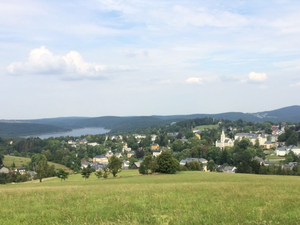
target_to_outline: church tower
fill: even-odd
[[[224,143],[225,141],[225,134],[223,129],[222,131],[221,138],[220,142],[221,140],[221,143]]]

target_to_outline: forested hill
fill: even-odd
[[[19,121],[21,123],[1,124],[0,131],[0,136],[4,137],[11,136],[23,136],[31,134],[36,134],[58,132],[77,128],[90,127],[103,127],[111,130],[115,132],[120,131],[126,131],[149,127],[150,126],[166,125],[172,122],[178,122],[191,119],[202,118],[206,118],[223,119],[233,121],[241,120],[253,122],[263,122],[268,121],[277,123],[280,122],[291,122],[295,123],[300,122],[300,106],[292,106],[270,111],[254,113],[231,112],[215,114],[203,114],[179,115],[159,116],[161,115],[147,116],[123,117],[111,116],[95,117],[91,118],[85,117],[67,117],[43,119]]]
[[[10,122],[0,122],[0,137],[14,137],[25,136],[35,134],[51,133],[68,131],[70,129],[68,129],[61,127],[50,125],[40,124],[30,123]]]

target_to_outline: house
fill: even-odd
[[[129,169],[129,161],[124,160],[122,164],[122,169]]]
[[[73,142],[73,140],[69,140],[68,143],[70,145],[75,144],[77,144]]]
[[[15,171],[20,173],[22,175],[26,173],[26,168],[24,167],[18,167],[20,168],[16,168]]]
[[[244,138],[248,139],[254,146],[256,143],[256,141],[258,141],[260,146],[262,146],[267,140],[267,135],[263,134],[259,134],[245,133],[237,133],[235,136],[235,140],[240,141]]]
[[[115,156],[118,158],[122,158],[122,154],[120,153],[115,153]]]
[[[287,154],[286,147],[284,146],[282,147],[278,147],[275,151],[276,156],[285,156]]]
[[[146,135],[134,134],[132,135],[137,139],[142,139],[146,138]]]
[[[4,166],[0,166],[0,173],[3,173],[8,174],[9,173],[9,169],[8,168]]]
[[[134,162],[132,166],[131,165],[131,169],[139,169],[140,167],[140,165],[142,161],[137,161],[139,162]]]
[[[91,143],[87,143],[87,145],[92,146],[98,146],[99,144],[95,142]]]
[[[263,162],[264,164],[264,160],[261,158],[256,156],[256,157],[253,158],[253,160],[255,160],[259,162],[261,166]]]
[[[275,151],[275,154],[278,156],[283,156],[287,155],[290,151],[293,151],[296,155],[300,154],[300,149],[299,147],[294,145],[290,145],[290,146],[285,147],[287,146],[278,147]]]
[[[271,135],[271,142],[275,143],[275,141],[276,143],[278,139],[278,135]]]
[[[83,139],[78,142],[80,143],[78,144],[83,145],[87,144],[88,141],[85,139]]]
[[[109,158],[114,155],[112,151],[110,149],[106,154],[105,156],[108,158]]]
[[[36,172],[34,171],[28,171],[29,176],[32,178],[36,175]]]
[[[157,150],[159,148],[159,144],[155,143],[152,143],[151,146],[151,150]]]
[[[187,158],[185,159],[180,161],[180,165],[184,166],[186,163],[190,163],[190,162],[194,161],[198,162],[202,164],[203,170],[204,171],[206,172],[207,170],[207,163],[208,161],[206,159],[202,158]]]
[[[157,136],[158,135],[152,134],[151,137],[151,141],[154,142],[156,140]]]
[[[288,151],[293,151],[296,155],[300,154],[300,148],[299,147],[294,145],[291,145],[287,147]]]
[[[127,158],[129,158],[134,155],[135,155],[135,152],[133,151],[131,151],[127,153]]]
[[[265,166],[276,165],[275,162],[269,161],[264,161],[264,163],[263,163]]]
[[[288,169],[292,170],[295,165],[293,162],[289,162],[291,163],[285,164],[283,165],[283,169]]]
[[[263,146],[264,149],[270,149],[274,147],[274,145],[272,141],[266,141]]]
[[[226,173],[235,173],[235,172],[237,168],[233,166],[226,166],[223,168],[223,172]]]
[[[180,140],[184,143],[188,142],[188,139],[182,139]]]
[[[198,159],[200,163],[201,162],[203,164],[207,163],[209,161],[203,158],[200,158]]]
[[[122,150],[122,152],[126,152],[124,151],[129,152],[133,149],[126,147],[128,146],[124,146]]]
[[[153,150],[152,153],[153,157],[155,157],[159,156],[162,152],[161,150]]]
[[[100,162],[98,163],[108,162],[108,159],[103,155],[97,155],[93,158],[93,162]]]
[[[226,147],[233,147],[234,145],[234,140],[229,138],[226,138],[225,135],[224,130],[222,130],[221,139],[216,141],[216,147],[218,147],[222,149],[224,149]]]

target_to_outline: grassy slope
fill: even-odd
[[[10,167],[14,161],[16,167],[22,167],[23,164],[25,164],[29,163],[31,159],[29,158],[20,157],[12,156],[5,155],[4,157],[3,164],[8,167]],[[71,170],[63,165],[55,163],[49,162],[48,164],[51,166],[53,163],[56,169],[60,169],[61,168],[65,170],[69,171]]]
[[[272,176],[194,172],[184,172],[174,175],[163,175],[139,176],[136,171],[122,171],[119,178],[112,178],[99,180],[93,175],[86,181],[78,175],[73,175],[66,181],[61,181],[57,178],[46,180],[42,183],[30,182],[19,184],[0,186],[0,202],[6,204],[1,207],[0,221],[4,224],[299,224],[300,218],[300,210],[299,206],[300,196],[299,186],[300,182],[300,177],[278,176]]]
[[[202,126],[198,126],[194,128],[194,130],[198,130],[209,129],[218,129],[219,127],[219,125],[200,125]]]

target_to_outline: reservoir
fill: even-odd
[[[83,135],[89,135],[104,134],[110,132],[110,130],[99,127],[93,127],[89,128],[73,129],[72,131],[56,133],[47,134],[33,135],[31,136],[34,137],[38,137],[42,139],[46,139],[52,137],[53,137],[70,136],[77,137]]]

